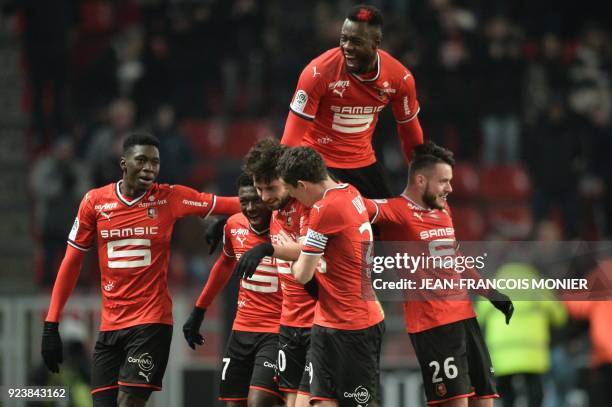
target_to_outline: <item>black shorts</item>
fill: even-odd
[[[358,189],[362,196],[372,199],[382,199],[392,197],[393,195],[386,173],[383,167],[378,161],[368,166],[353,169],[335,168],[328,168],[329,171],[337,180],[351,184]]]
[[[385,330],[384,321],[363,330],[341,330],[314,325],[311,332],[311,353],[312,365],[311,400],[335,400],[340,407],[346,406],[354,407],[358,405],[365,407],[380,407],[380,357],[382,338]]]
[[[237,331],[232,330],[222,362],[221,371],[220,391],[219,400],[232,401],[248,400],[249,388],[260,390],[274,395],[284,401],[283,397],[278,388],[276,373],[276,360],[278,352],[278,334]]]
[[[164,324],[142,324],[118,330],[100,332],[94,348],[92,366],[92,395],[107,390],[117,390],[133,393],[143,394],[143,390],[154,391],[162,389],[162,381],[167,364],[172,336],[172,326]]]
[[[490,356],[476,318],[470,318],[409,335],[421,368],[426,396],[429,404],[437,404],[453,399],[465,397],[488,398],[498,398]]]
[[[312,379],[310,357],[310,342],[311,328],[301,328],[285,326],[281,325],[279,335],[279,346],[277,362],[279,381],[279,389],[284,392],[310,394],[310,383]]]

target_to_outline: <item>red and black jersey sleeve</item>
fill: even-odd
[[[324,78],[323,66],[317,65],[317,61],[312,61],[301,73],[290,107],[291,111],[300,117],[310,120],[315,118],[321,98],[324,94],[326,90],[326,82]]]
[[[392,101],[392,110],[397,123],[402,124],[410,121],[418,114],[420,107],[417,98],[415,80],[413,75],[407,69],[401,79],[398,91]]]

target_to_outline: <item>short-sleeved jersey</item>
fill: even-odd
[[[440,241],[442,243],[456,240],[452,219],[448,206],[445,210],[423,208],[415,203],[406,196],[402,196],[383,200],[375,200],[379,208],[379,212],[373,223],[380,226],[381,241],[402,241],[429,242],[427,246],[431,250],[435,251],[437,245],[430,242]],[[434,299],[436,300],[406,301],[404,305],[404,311],[406,329],[411,334],[476,316],[470,300],[449,299]],[[448,271],[449,275],[444,277],[460,278],[454,271]],[[429,255],[435,256],[436,252]],[[448,247],[447,243],[444,247]]]
[[[278,333],[282,301],[282,294],[279,282],[276,260],[271,257],[264,257],[253,275],[247,279],[241,279],[238,297],[237,310],[232,329],[239,331]],[[234,258],[238,261],[245,252],[262,243],[270,242],[268,230],[259,233],[253,229],[244,215],[240,213],[230,217],[225,225],[223,245],[223,255]]]
[[[280,324],[286,326],[303,328],[312,327],[314,316],[314,310],[316,301],[308,294],[303,285],[296,281],[291,272],[291,262],[276,259],[282,290],[282,310]],[[306,236],[309,214],[309,209],[295,199],[291,198],[284,207],[273,212],[272,218],[270,224],[270,236],[273,244],[279,234],[282,230],[297,241],[301,237]]]
[[[334,48],[324,53],[310,62],[302,72],[290,106],[291,111],[301,117],[314,122],[304,136],[302,144],[313,148],[321,154],[327,166],[337,168],[358,168],[370,165],[377,160],[371,142],[380,111],[390,102],[397,123],[404,123],[413,119],[419,111],[414,78],[409,70],[398,61],[383,50],[378,51],[375,75],[370,78],[363,78],[346,70],[344,57],[340,48]]]
[[[177,219],[189,215],[208,216],[214,209],[216,197],[211,194],[199,192],[184,186],[154,183],[148,191],[136,199],[129,199],[121,194],[120,181],[88,192],[81,201],[78,213],[68,237],[68,244],[82,251],[88,251],[97,239],[102,298],[101,331],[116,330],[140,324],[151,323],[172,324],[172,304],[167,285],[167,272],[170,254],[170,245],[173,228]]]
[[[378,301],[372,300],[375,296],[370,285],[364,285],[362,278],[362,252],[365,248],[363,243],[372,241],[372,231],[367,209],[363,199],[355,188],[347,184],[341,184],[335,188],[327,190],[322,198],[311,207],[307,235],[303,245],[302,253],[308,255],[323,255],[320,272],[315,273],[319,287],[319,297],[315,310],[314,324],[331,328],[350,330],[364,329],[378,323],[384,319],[383,311]],[[366,293],[364,289],[371,290]]]

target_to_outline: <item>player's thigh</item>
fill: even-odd
[[[467,336],[463,320],[414,334],[409,334],[420,365],[423,379],[423,383],[428,403],[440,403],[451,399],[468,397],[473,395],[469,373],[467,349]]]
[[[94,400],[98,399],[98,406],[107,405],[103,400],[110,399],[114,399],[116,403],[118,385],[119,373],[122,364],[125,359],[125,352],[118,342],[118,335],[117,331],[111,331],[107,332],[100,332],[95,344],[92,358],[91,379],[92,396]],[[108,395],[112,393],[112,397]]]
[[[257,342],[253,370],[250,383],[250,391],[257,390],[268,394],[274,397],[279,401],[284,401],[284,398],[278,386],[277,375],[277,362],[279,339],[278,334],[272,333],[259,333]],[[249,393],[249,401],[251,396]]]
[[[475,391],[475,396],[485,399],[498,397],[497,388],[491,358],[479,325],[475,317],[464,321],[466,331],[469,371],[471,383]]]
[[[145,324],[132,327],[125,330],[124,345],[126,356],[120,371],[119,380],[120,390],[140,398],[148,399],[151,391],[161,390],[163,377],[167,366],[172,336],[172,326],[164,324]]]
[[[143,398],[138,395],[130,393],[123,391],[119,391],[118,397],[117,401],[118,407],[144,407],[146,404],[148,399],[148,395],[150,395],[150,392],[148,393],[147,398]]]
[[[251,378],[255,359],[257,338],[255,333],[236,331],[232,331],[227,344],[222,360],[219,399],[228,402],[246,402],[248,395]]]
[[[337,395],[337,389],[334,376],[339,362],[337,358],[337,353],[335,349],[332,349],[332,341],[331,337],[336,330],[333,330],[315,325],[311,328],[310,345],[310,362],[309,366],[310,370],[310,391],[313,404],[323,401],[336,401]]]
[[[281,326],[279,334],[279,339],[277,363],[280,390],[287,393],[295,393],[299,390],[301,381],[304,374],[304,370],[306,363],[306,356],[309,344],[310,329]]]
[[[334,349],[339,355],[339,368],[336,372],[338,402],[340,406],[367,405],[371,407],[380,406],[380,368],[379,363],[382,339],[384,331],[384,322],[368,328],[356,331],[347,331],[341,332],[334,345]]]

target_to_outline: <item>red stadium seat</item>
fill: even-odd
[[[242,159],[252,146],[259,140],[273,135],[272,131],[268,124],[264,121],[243,121],[234,123],[229,127],[228,132],[227,148],[226,152],[227,158],[236,159]]]
[[[201,159],[220,159],[225,156],[226,142],[226,133],[225,126],[221,123],[212,121],[198,120],[185,120],[180,125],[180,132],[185,135],[195,150],[196,156]]]
[[[458,241],[479,241],[484,237],[485,229],[485,221],[481,211],[473,206],[459,205],[461,206],[451,206],[454,228],[455,226],[455,235]]]
[[[515,202],[527,199],[531,193],[531,187],[528,175],[524,169],[520,166],[496,166],[494,167],[485,167],[481,172],[481,184],[480,193],[483,198],[490,201],[500,201]]]
[[[480,185],[480,181],[478,173],[472,165],[466,162],[462,162],[456,164],[453,170],[453,178],[452,183],[453,191],[452,196],[461,199],[472,199],[477,195]]]
[[[87,1],[81,4],[80,8],[81,26],[81,32],[89,34],[98,34],[108,32],[113,28],[114,20],[114,12],[112,4],[110,2],[101,0],[95,0],[93,1]]]
[[[528,238],[533,226],[532,212],[529,204],[489,204],[485,210],[487,223],[489,227],[489,231],[497,235],[502,238],[519,240]]]

